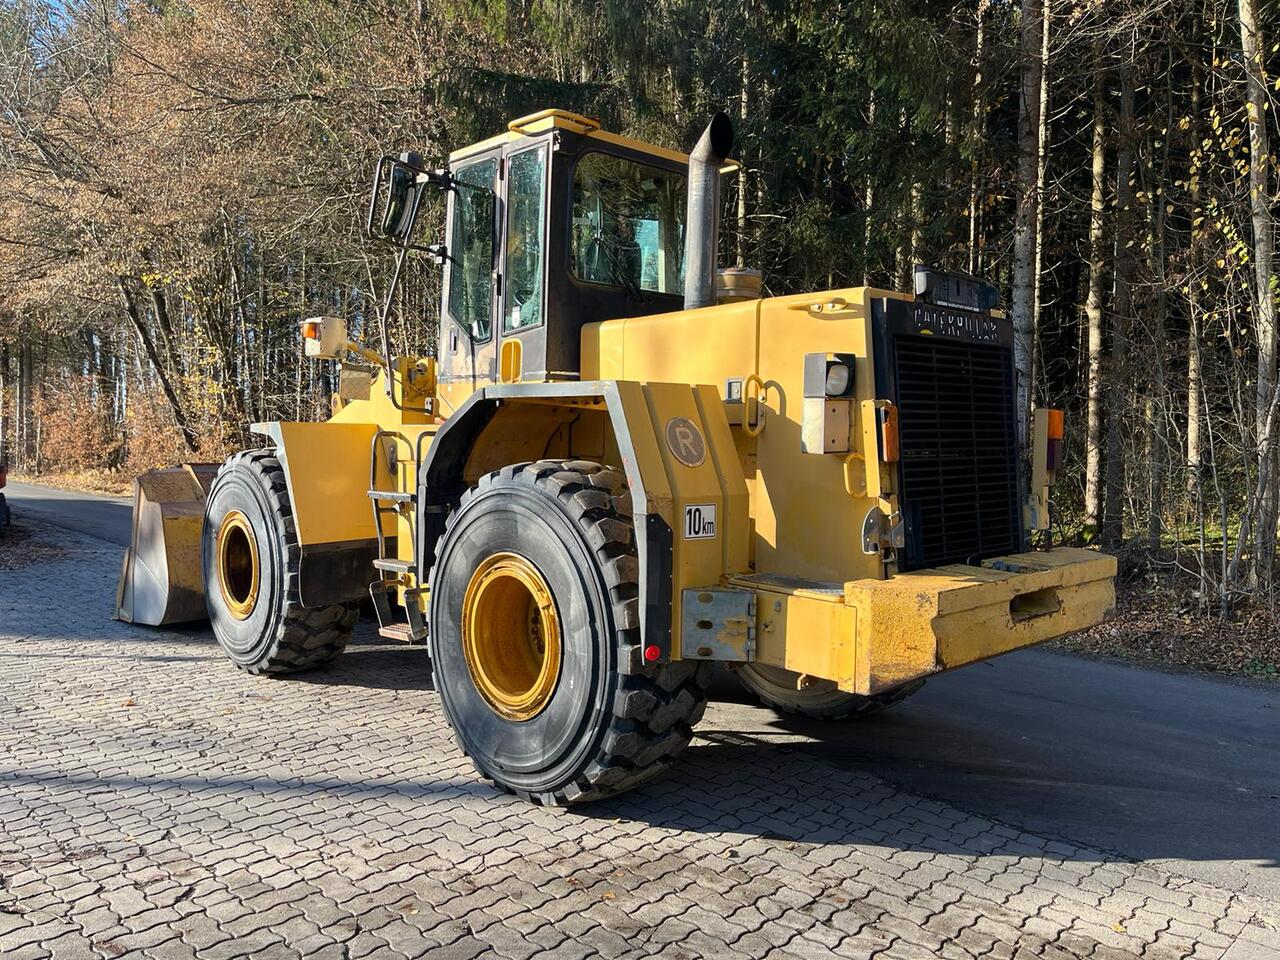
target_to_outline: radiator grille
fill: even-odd
[[[907,520],[906,569],[966,562],[1019,550],[1020,530],[1011,350],[1006,346],[922,336],[902,335],[895,338],[895,366],[901,449],[901,499]]]

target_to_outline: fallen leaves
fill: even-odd
[[[1280,680],[1280,639],[1271,613],[1265,610],[1247,610],[1227,619],[1182,608],[1174,591],[1145,587],[1120,587],[1117,615],[1103,624],[1057,642],[1061,648],[1082,653],[1120,658],[1157,665],[1176,666],[1266,680]]]

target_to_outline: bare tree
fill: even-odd
[[[1241,48],[1246,76],[1246,106],[1250,148],[1249,176],[1256,306],[1257,364],[1255,411],[1255,436],[1259,498],[1250,513],[1256,513],[1255,554],[1254,576],[1269,576],[1275,553],[1277,490],[1273,479],[1276,473],[1275,429],[1271,412],[1275,405],[1277,378],[1276,277],[1274,267],[1274,227],[1269,208],[1269,170],[1273,160],[1270,156],[1266,116],[1268,105],[1263,58],[1265,47],[1257,12],[1257,0],[1238,0],[1238,12],[1241,34]]]
[[[1014,231],[1014,271],[1012,287],[1011,311],[1015,328],[1015,360],[1018,410],[1017,423],[1019,441],[1025,443],[1029,418],[1032,377],[1032,345],[1033,339],[1036,229],[1039,203],[1038,175],[1039,165],[1041,79],[1044,68],[1042,36],[1044,23],[1042,0],[1024,0],[1021,11],[1021,61],[1020,106],[1018,116],[1018,138],[1019,152],[1016,182],[1017,202]]]
[[[1126,484],[1125,446],[1128,433],[1129,395],[1129,343],[1133,309],[1132,287],[1135,258],[1135,209],[1132,185],[1135,124],[1134,107],[1134,79],[1131,59],[1126,58],[1118,68],[1120,95],[1120,115],[1116,166],[1114,260],[1111,341],[1108,369],[1105,492],[1102,527],[1102,541],[1113,546],[1122,540],[1124,531]]]
[[[1091,130],[1091,191],[1088,245],[1088,290],[1085,308],[1087,320],[1087,366],[1086,375],[1087,409],[1084,519],[1085,529],[1095,534],[1100,528],[1102,512],[1103,357],[1104,327],[1103,285],[1106,273],[1106,252],[1104,248],[1105,222],[1105,149],[1106,143],[1105,72],[1098,68],[1093,78],[1093,108]],[[1097,61],[1101,60],[1101,43],[1095,42],[1093,48]]]

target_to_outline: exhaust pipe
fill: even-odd
[[[715,282],[718,257],[719,199],[719,170],[734,145],[734,133],[731,119],[723,112],[716,112],[689,156],[687,199],[684,308],[692,309],[715,304]]]

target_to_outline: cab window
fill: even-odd
[[[542,322],[543,264],[543,242],[546,205],[545,190],[546,146],[542,146],[513,155],[508,163],[508,190],[504,332],[536,326]]]
[[[652,292],[680,294],[683,287],[683,257],[685,202],[685,177],[681,174],[601,153],[588,153],[579,160],[573,177],[571,257],[574,274],[579,280],[624,288],[631,293]]]
[[[454,171],[454,177],[458,183],[453,196],[454,202],[452,232],[448,246],[450,260],[449,311],[454,320],[475,340],[484,341],[490,338],[494,251],[494,190],[497,173],[497,159],[488,158]]]

